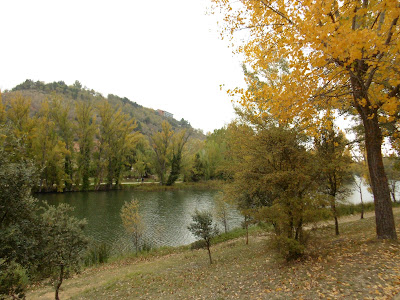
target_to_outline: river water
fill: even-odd
[[[201,191],[186,190],[182,191],[163,191],[159,192],[121,191],[93,192],[80,192],[53,194],[39,194],[35,195],[38,199],[47,201],[51,205],[57,205],[61,203],[67,203],[75,208],[73,215],[81,219],[85,218],[88,222],[86,233],[96,241],[108,244],[117,252],[122,252],[133,249],[133,244],[130,237],[124,230],[120,216],[120,211],[125,201],[130,201],[133,197],[139,201],[139,211],[144,223],[145,230],[143,236],[143,240],[152,247],[167,246],[176,246],[188,244],[196,240],[187,228],[192,221],[191,216],[196,209],[214,211],[214,198],[218,192],[214,191]],[[240,226],[243,218],[233,207],[229,212],[228,225],[230,229]]]
[[[191,216],[196,209],[215,211],[214,201],[217,191],[204,191],[184,190],[182,191],[160,191],[156,192],[142,191],[81,192],[52,194],[39,194],[35,197],[46,201],[52,205],[57,205],[61,203],[67,203],[75,208],[73,215],[81,219],[85,218],[88,222],[86,230],[88,235],[98,242],[103,242],[111,246],[116,252],[123,252],[134,249],[132,240],[123,227],[119,212],[125,201],[130,201],[133,197],[139,201],[140,211],[145,228],[143,239],[147,244],[153,247],[166,246],[178,246],[188,244],[196,240],[186,227],[192,222]],[[242,225],[243,217],[232,207],[229,212],[228,223],[229,230]],[[356,204],[360,203],[360,192],[354,188],[347,201]],[[372,195],[364,184],[362,190],[364,203],[373,201]],[[221,231],[223,226],[219,225]]]

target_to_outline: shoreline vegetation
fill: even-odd
[[[218,237],[213,242],[213,257],[216,263],[209,265],[205,249],[194,250],[193,244],[179,247],[164,247],[141,252],[137,255],[130,254],[112,259],[107,263],[85,268],[81,273],[65,281],[60,293],[63,299],[108,299],[112,298],[125,299],[274,299],[290,298],[294,299],[339,298],[391,299],[400,292],[400,249],[397,241],[384,241],[376,239],[373,212],[367,212],[362,220],[356,215],[340,218],[342,233],[339,237],[334,235],[334,223],[325,222],[308,230],[310,234],[309,247],[303,258],[289,263],[282,260],[270,246],[272,235],[264,228],[253,226],[250,231],[250,245],[245,244],[245,229],[238,229]],[[53,299],[55,293],[51,287],[43,285],[31,286],[27,295],[27,299]],[[400,223],[400,208],[394,208],[395,220]]]
[[[175,190],[194,189],[203,190],[210,189],[217,190],[222,188],[224,182],[220,180],[207,180],[209,181],[189,182],[185,182],[179,181],[170,186],[165,185],[161,185],[160,182],[154,181],[137,182],[131,181],[123,182],[119,185],[111,188],[105,184],[101,185],[99,189],[95,189],[93,183],[87,191],[75,190],[66,191],[62,192],[52,191],[34,191],[34,194],[64,193],[85,192],[99,192],[119,190],[127,190],[150,191],[162,191]]]

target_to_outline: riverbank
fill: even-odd
[[[91,185],[87,192],[99,192],[119,190],[126,190],[149,191],[161,191],[184,190],[219,190],[223,188],[224,181],[218,180],[208,180],[210,181],[189,182],[185,182],[179,181],[170,186],[161,185],[159,182],[151,181],[143,181],[145,182],[135,181],[123,182],[118,186],[114,186],[110,188],[105,184],[100,185],[96,190],[94,185]],[[49,191],[34,191],[34,194],[62,193],[83,192],[79,189],[75,189],[70,191],[55,191],[57,190]]]
[[[375,225],[372,213],[368,213],[363,220],[359,220],[359,215],[340,220],[341,236],[335,236],[333,227],[329,224],[325,227],[312,230],[309,247],[305,258],[301,261],[286,263],[276,257],[275,253],[269,247],[269,234],[261,230],[256,230],[251,233],[249,246],[245,244],[245,238],[241,237],[213,246],[211,250],[215,264],[209,265],[206,251],[202,249],[198,250],[191,250],[185,247],[163,249],[148,255],[128,258],[85,270],[80,274],[64,282],[60,294],[62,299],[302,299],[319,299],[323,298],[340,299],[391,299],[400,292],[400,248],[398,242],[380,241],[375,238]],[[54,294],[50,287],[34,289],[28,293],[27,299],[54,299]],[[400,224],[400,210],[394,209],[396,224]]]
[[[165,186],[161,185],[157,182],[131,183],[123,183],[120,189],[127,190],[150,191],[160,191],[183,190],[221,190],[225,182],[220,180],[208,180],[210,181],[188,182],[177,182],[171,186]]]

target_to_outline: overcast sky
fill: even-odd
[[[193,127],[202,129],[206,132],[222,127],[234,117],[232,105],[226,93],[220,90],[220,85],[230,88],[244,86],[240,60],[232,54],[227,42],[220,39],[217,24],[218,17],[206,15],[207,8],[210,4],[208,0],[156,0],[150,1],[128,0],[98,1],[54,0],[6,0],[1,2],[0,32],[1,36],[0,59],[0,90],[10,89],[28,79],[50,82],[63,80],[69,86],[77,79],[85,86],[101,93],[105,96],[112,94],[128,98],[146,107],[165,110],[174,114],[175,119],[185,118]]]

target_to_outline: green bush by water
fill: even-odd
[[[99,243],[101,244],[93,243],[88,249],[86,254],[84,258],[84,265],[86,266],[90,266],[98,264],[102,264],[108,262],[109,259],[111,255],[111,247],[105,243]]]

